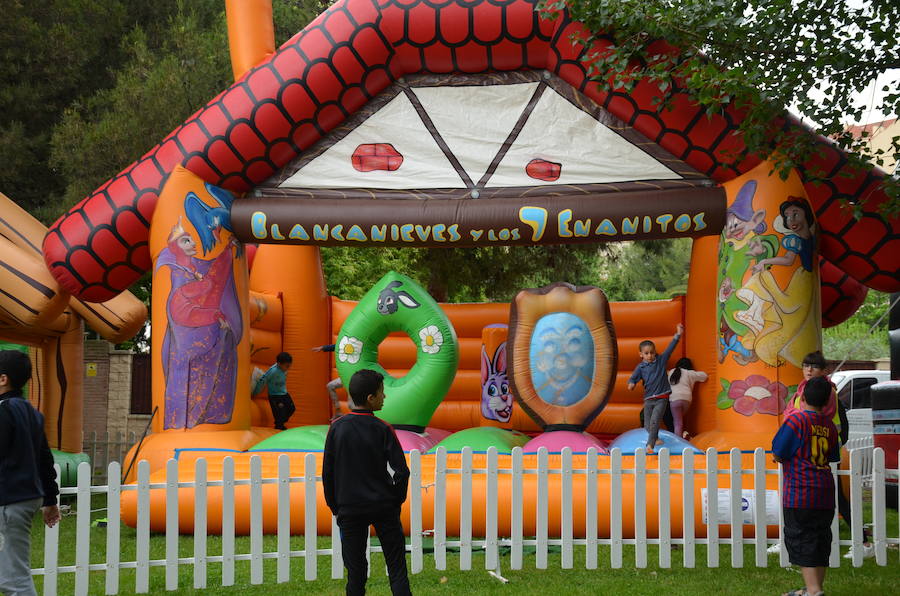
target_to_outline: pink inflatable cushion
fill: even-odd
[[[416,449],[423,453],[429,450],[442,440],[452,433],[448,431],[431,427],[427,427],[424,433],[416,433],[412,431],[399,429],[395,430],[398,439],[404,452],[408,452]]]
[[[591,447],[596,447],[600,453],[608,453],[605,443],[589,433],[560,430],[543,433],[530,440],[523,448],[524,453],[536,453],[540,447],[546,447],[550,453],[560,453],[564,447],[569,447],[573,452],[580,453],[586,452]]]

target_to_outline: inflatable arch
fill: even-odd
[[[28,397],[32,404],[44,414],[49,447],[64,454],[55,456],[61,465],[68,454],[79,454],[82,450],[83,395],[81,382],[84,376],[83,335],[85,323],[110,342],[122,342],[134,336],[141,328],[146,318],[146,306],[128,291],[99,304],[87,303],[72,297],[58,285],[43,263],[40,245],[47,231],[45,227],[6,196],[0,193],[0,277],[0,340],[28,347],[33,367],[32,381],[28,385]]]
[[[868,288],[899,290],[900,221],[879,216],[881,171],[851,171],[843,154],[819,138],[820,153],[781,181],[761,156],[742,156],[736,109],[710,118],[678,92],[674,112],[655,112],[656,86],[644,82],[626,95],[589,82],[570,37],[582,28],[563,11],[552,20],[535,12],[533,1],[404,3],[340,0],[276,52],[266,34],[235,52],[236,82],[135,163],[86,198],[51,228],[43,244],[46,263],[62,288],[86,300],[107,300],[152,267],[160,283],[154,289],[155,400],[165,412],[143,454],[157,471],[178,447],[232,448],[243,467],[248,448],[270,434],[263,402],[249,399],[249,368],[281,348],[294,353],[297,370],[288,387],[299,403],[292,425],[324,424],[331,415],[321,387],[335,374],[328,357],[309,348],[334,342],[357,304],[328,296],[319,261],[318,246],[374,244],[420,246],[559,243],[679,237],[694,238],[688,296],[670,301],[610,304],[619,357],[606,407],[586,430],[611,436],[635,426],[639,397],[622,390],[642,338],[665,342],[676,322],[688,329],[680,348],[711,376],[700,392],[692,414],[697,446],[750,447],[767,444],[779,421],[784,396],[800,378],[798,355],[819,346],[821,316],[834,323],[853,313]],[[509,323],[509,304],[440,306],[459,336],[458,370],[429,424],[451,430],[483,426],[536,432],[538,425],[515,406],[505,422],[481,414],[481,349],[495,325]],[[181,332],[210,338],[217,350],[195,355],[202,367],[223,366],[235,394],[220,393],[215,381],[182,391],[167,409],[164,378],[178,380],[163,339]],[[416,352],[406,337],[385,337],[377,361],[396,378],[412,368]],[[867,198],[859,222],[839,206],[839,198]],[[249,275],[241,250],[243,242],[260,243]],[[826,184],[813,184],[807,171],[828,171]],[[212,452],[195,451],[178,460],[187,472],[194,456]],[[251,10],[266,3],[243,2]]]

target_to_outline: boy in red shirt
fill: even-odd
[[[823,583],[831,549],[832,533],[831,528],[835,507],[834,481],[829,462],[839,461],[838,433],[832,421],[822,413],[832,389],[829,381],[822,377],[814,377],[806,383],[803,393],[803,409],[789,416],[780,427],[773,440],[772,450],[775,461],[783,464],[782,502],[784,523],[784,541],[791,563],[800,566],[806,587],[789,592],[784,596],[824,596]]]

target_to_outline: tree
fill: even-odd
[[[603,263],[600,278],[596,285],[604,289],[609,299],[615,301],[623,301],[667,299],[679,294],[686,294],[691,254],[692,240],[684,238],[679,239],[618,243],[614,253],[615,257]]]
[[[392,269],[410,276],[422,285],[438,302],[511,301],[520,289],[542,286],[555,281],[565,281],[578,285],[597,285],[599,278],[599,256],[608,253],[607,245],[563,245],[565,246],[457,248],[429,248],[417,249],[401,247],[336,247],[323,249],[323,266],[330,293],[345,299],[359,299],[386,272]]]
[[[857,168],[868,169],[870,160],[880,166],[886,154],[882,150],[871,154],[866,135],[857,139],[845,130],[848,118],[858,121],[870,107],[895,116],[900,110],[900,77],[895,76],[878,91],[883,97],[873,105],[854,104],[854,97],[882,74],[900,68],[900,47],[897,43],[897,24],[900,20],[900,1],[885,0],[817,2],[806,0],[545,0],[544,9],[554,11],[567,7],[573,19],[583,22],[590,32],[576,40],[592,49],[583,58],[593,79],[611,82],[615,89],[629,90],[641,79],[657,84],[662,93],[659,109],[668,108],[676,90],[685,90],[710,114],[723,112],[729,105],[747,114],[739,126],[748,152],[773,157],[783,176],[794,164],[806,163],[815,147],[810,135],[797,134],[796,126],[772,127],[788,116],[787,108],[793,106],[821,135],[834,139]],[[900,181],[889,177],[882,183],[889,200],[883,209],[885,216],[900,213]],[[896,136],[888,152],[900,159],[900,136]]]

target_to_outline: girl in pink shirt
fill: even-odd
[[[690,358],[681,358],[676,363],[675,367],[669,371],[669,380],[671,387],[670,406],[674,422],[674,433],[677,437],[686,438],[687,434],[684,430],[684,419],[691,406],[692,394],[694,384],[698,382],[705,382],[709,376],[704,372],[694,370]]]

